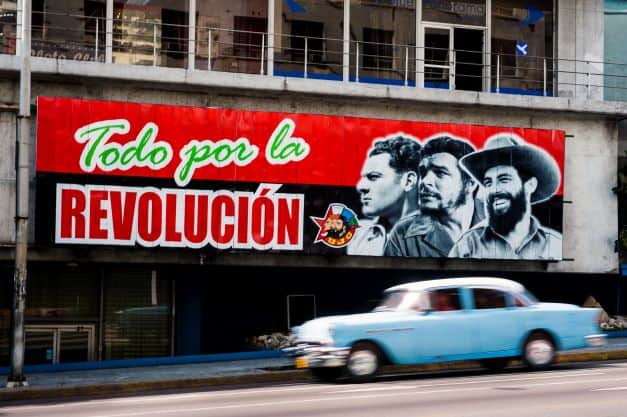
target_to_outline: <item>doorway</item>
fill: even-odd
[[[484,28],[464,28],[442,25],[423,25],[423,48],[421,48],[422,58],[420,60],[422,68],[420,72],[423,81],[421,85],[426,88],[436,88],[454,90],[483,91],[484,85]]]
[[[422,72],[424,79],[423,87],[430,88],[452,89],[453,83],[453,74],[451,70],[450,52],[452,48],[452,37],[451,28],[445,27],[436,27],[424,26],[423,68]]]
[[[454,35],[455,67],[455,89],[471,91],[482,91],[483,87],[483,76],[484,72],[483,63],[484,38],[482,30],[459,28],[454,28]]]

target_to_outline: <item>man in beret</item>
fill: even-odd
[[[532,205],[548,200],[556,191],[560,183],[560,174],[556,162],[545,150],[527,143],[520,137],[509,133],[496,135],[487,141],[484,149],[465,156],[460,160],[460,164],[484,189],[486,212],[487,216],[484,221],[464,234],[454,246],[448,256],[458,258],[483,258],[545,260],[562,260],[562,235],[558,232],[542,225],[532,214]]]
[[[464,140],[445,134],[441,134],[428,140],[421,151],[419,192],[420,210],[406,215],[393,228],[385,248],[385,256],[420,257],[447,257],[453,245],[462,234],[483,219],[483,211],[475,203],[476,182],[459,166],[459,159],[475,150],[472,145]]]

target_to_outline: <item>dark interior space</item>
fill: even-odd
[[[475,30],[455,28],[454,33],[454,48],[456,52],[455,59],[455,86],[457,90],[482,91],[483,55],[483,32],[479,30]]]
[[[206,273],[199,273],[198,267],[185,273],[177,269],[177,354],[216,353],[255,350],[250,340],[254,336],[288,331],[287,318],[288,296],[291,296],[291,327],[312,316],[312,294],[315,298],[316,316],[369,312],[376,306],[384,289],[397,284],[418,280],[457,276],[498,276],[515,280],[523,284],[542,301],[573,303],[581,306],[590,294],[611,314],[625,311],[626,304],[620,292],[618,275],[603,274],[593,275],[589,274],[507,273],[493,273],[428,271],[316,268],[237,267],[205,267]],[[183,310],[195,306],[186,318]],[[189,286],[193,291],[185,290]],[[296,295],[309,297],[292,297]]]
[[[174,355],[186,355],[251,351],[264,349],[253,342],[253,338],[278,332],[288,333],[288,307],[290,312],[290,327],[310,318],[331,315],[369,312],[379,303],[383,290],[394,285],[419,280],[458,276],[498,276],[515,280],[523,284],[542,301],[582,305],[588,296],[593,296],[610,315],[624,314],[627,309],[621,275],[615,274],[564,274],[529,272],[427,271],[368,269],[188,265],[150,266],[130,265],[70,266],[55,264],[32,264],[29,269],[26,324],[93,324],[98,322],[100,278],[104,279],[104,323],[103,360],[124,356],[168,356],[169,333],[174,332]],[[12,267],[7,264],[0,272],[0,363],[8,363],[12,277]],[[174,313],[173,329],[168,330],[168,315]],[[168,308],[170,294],[174,296],[173,311]],[[164,322],[166,327],[162,332],[154,325]],[[145,342],[130,343],[138,337],[145,338]],[[162,354],[153,350],[163,345]],[[145,331],[153,331],[158,336],[152,337]],[[156,296],[158,304],[154,305],[150,300]]]

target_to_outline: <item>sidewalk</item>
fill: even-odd
[[[55,372],[45,372],[25,373],[29,386],[11,389],[3,388],[7,376],[2,374],[3,381],[0,390],[0,401],[67,397],[142,392],[154,390],[192,388],[222,385],[246,384],[266,382],[306,381],[312,379],[306,370],[296,370],[293,366],[293,359],[286,357],[250,359],[169,365],[101,369]],[[557,359],[557,363],[563,363],[627,359],[627,338],[610,338],[606,347],[560,352]],[[449,369],[476,369],[479,365],[474,362],[461,362],[412,366],[394,366],[386,369],[395,373],[430,372]]]

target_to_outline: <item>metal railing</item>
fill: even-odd
[[[560,58],[446,49],[402,44],[367,42],[359,40],[350,40],[346,51],[342,39],[295,35],[199,26],[195,27],[196,40],[190,45],[188,26],[132,18],[112,20],[108,34],[106,18],[54,13],[40,16],[34,11],[32,30],[32,56],[57,59],[104,62],[108,52],[113,63],[181,68],[205,71],[218,71],[384,84],[412,87],[427,87],[546,96],[556,96],[604,100],[627,100],[627,63],[573,60]],[[4,22],[0,35],[0,54],[16,54],[16,25]],[[343,76],[347,68],[348,80]]]
[[[32,15],[31,46],[31,56],[84,61],[105,61],[105,19],[101,17],[88,17],[76,15],[47,12],[45,15],[34,11]]]
[[[283,34],[275,34],[274,39],[274,75],[335,80],[341,80],[343,67],[343,40],[334,38],[311,37]]]
[[[196,33],[199,34],[195,44],[195,69],[202,70],[260,74],[266,74],[267,50],[268,37],[265,32],[248,31],[207,27],[198,27]]]

